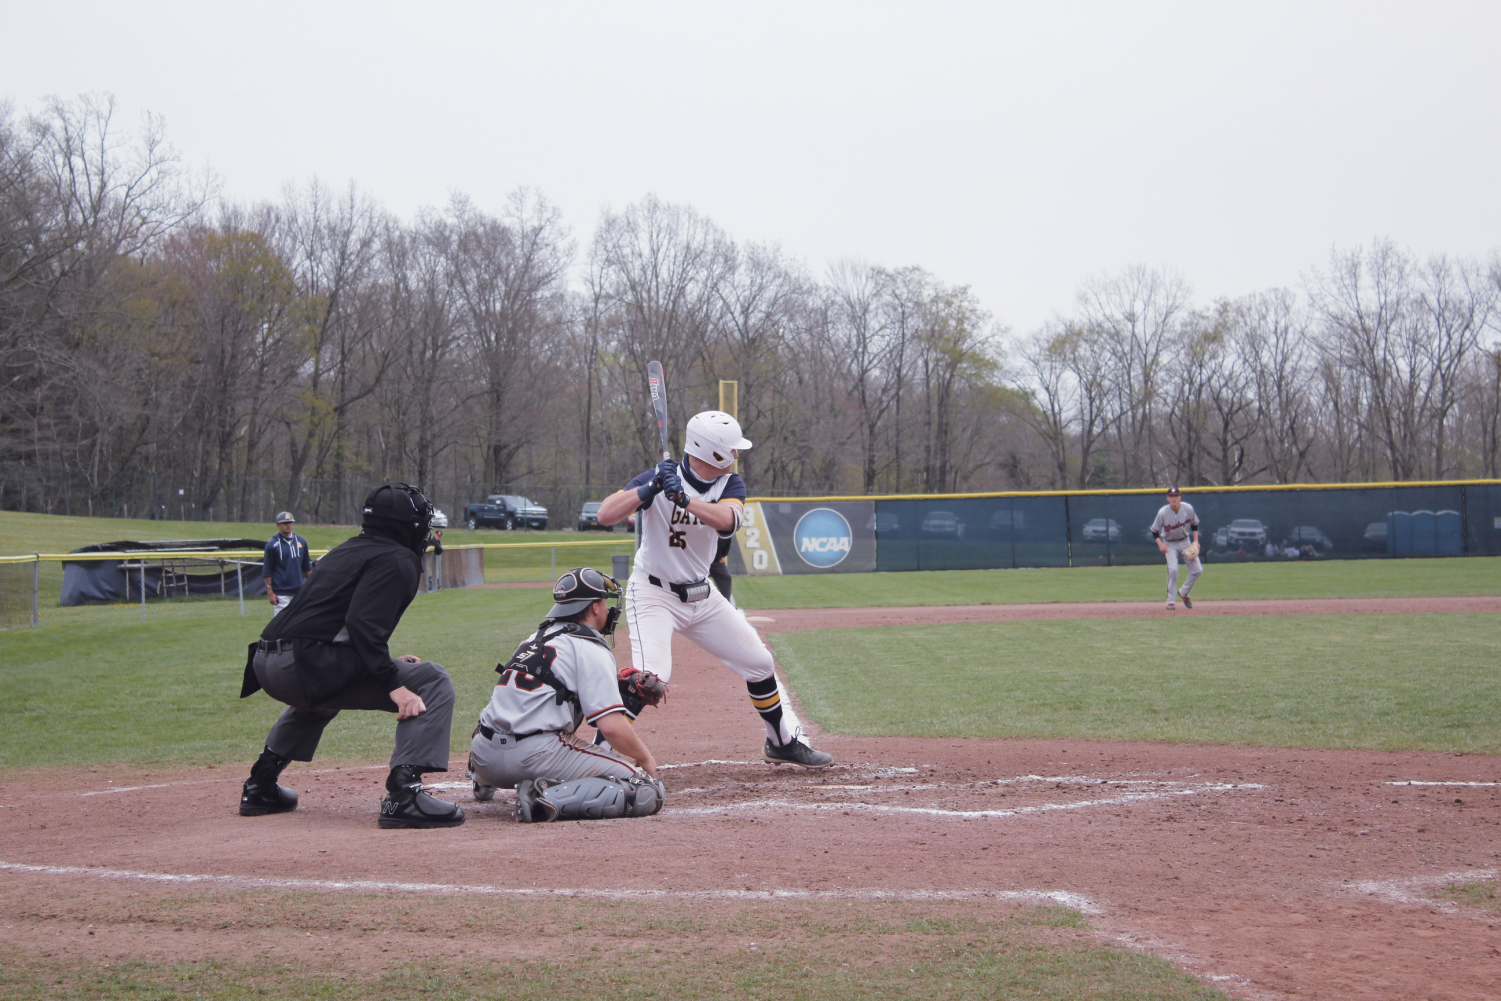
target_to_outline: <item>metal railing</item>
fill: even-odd
[[[265,592],[261,576],[262,550],[234,550],[206,554],[202,551],[47,553],[0,557],[0,629],[53,624],[141,620],[216,615],[246,617]],[[489,584],[548,584],[560,573],[559,550],[577,557],[563,560],[563,569],[580,562],[609,566],[616,555],[634,556],[634,538],[624,537],[588,541],[472,544],[445,547],[443,554],[428,552],[418,594]],[[113,562],[123,585],[113,600],[86,600],[64,605],[68,564]],[[310,550],[315,559],[327,554],[328,549]]]

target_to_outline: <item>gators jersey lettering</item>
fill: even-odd
[[[705,579],[718,549],[721,534],[658,493],[637,515],[641,528],[641,545],[636,555],[635,568],[666,582],[687,583]],[[706,483],[696,478],[685,461],[680,466],[679,474],[688,497],[714,503],[732,502],[741,508],[746,496],[746,487],[738,473],[728,473]],[[632,490],[651,481],[656,472],[653,468],[633,478],[623,489]]]

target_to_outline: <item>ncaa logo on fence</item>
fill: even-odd
[[[828,508],[816,508],[804,514],[796,524],[793,535],[797,555],[810,566],[826,569],[839,564],[850,552],[852,535],[849,523],[839,512]]]

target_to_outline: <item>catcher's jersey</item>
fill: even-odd
[[[637,515],[641,528],[641,545],[636,554],[635,567],[666,582],[687,583],[705,580],[716,554],[721,533],[672,503],[659,493]],[[738,473],[727,473],[707,483],[698,479],[684,461],[678,469],[687,497],[714,503],[733,502],[737,512],[736,527],[738,527],[747,489]],[[633,478],[624,489],[631,490],[650,482],[656,474],[653,468]],[[723,536],[733,536],[733,530]]]
[[[1157,514],[1151,526],[1153,536],[1170,542],[1185,541],[1191,538],[1192,531],[1198,529],[1199,523],[1192,505],[1186,502],[1180,502],[1179,510],[1175,513],[1169,504],[1162,507]]]
[[[502,673],[480,718],[481,723],[495,730],[520,734],[544,731],[574,732],[582,722],[594,723],[611,712],[624,711],[617,680],[617,672],[614,654],[600,643],[565,633],[549,640],[543,655],[551,655],[550,669],[562,683],[578,695],[580,706],[576,709],[570,700],[557,705],[556,690],[533,675],[509,669]]]

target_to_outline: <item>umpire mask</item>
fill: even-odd
[[[417,488],[405,483],[387,483],[375,489],[365,500],[363,507],[362,530],[390,537],[421,557],[429,545],[429,528],[434,509],[430,502]]]

